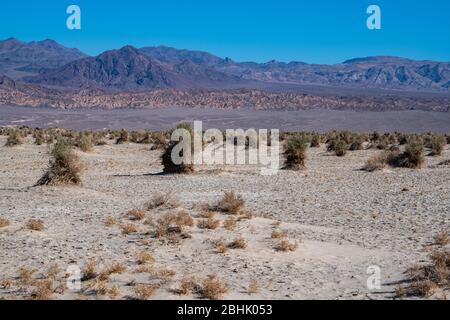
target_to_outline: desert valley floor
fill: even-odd
[[[195,294],[180,295],[178,291],[182,279],[191,276],[202,279],[213,273],[230,288],[223,299],[393,299],[395,287],[405,278],[403,273],[408,267],[426,260],[429,253],[434,249],[433,236],[450,225],[450,170],[448,165],[437,165],[450,157],[448,145],[440,157],[426,157],[426,166],[419,170],[392,168],[370,173],[360,170],[368,158],[379,150],[354,151],[341,158],[329,154],[324,146],[308,149],[306,167],[303,171],[280,170],[275,176],[261,176],[257,167],[246,166],[199,167],[193,175],[163,175],[159,158],[161,151],[151,151],[148,145],[129,143],[115,145],[110,142],[87,153],[76,150],[85,166],[80,187],[33,186],[47,168],[49,158],[47,146],[33,146],[30,136],[23,145],[10,148],[4,147],[6,137],[0,137],[0,218],[7,218],[11,225],[0,229],[0,282],[0,298],[29,298],[28,288],[7,285],[14,280],[20,267],[35,269],[38,278],[55,264],[64,272],[68,265],[86,266],[92,258],[96,259],[99,271],[115,263],[121,264],[121,272],[111,274],[106,281],[107,290],[77,292],[62,290],[54,298],[88,299],[92,298],[109,299],[108,290],[114,287],[114,298],[133,298],[135,285],[154,283],[158,285],[152,299],[198,298]],[[217,212],[213,218],[223,222],[217,229],[200,229],[196,223],[186,229],[187,236],[178,242],[157,239],[149,235],[149,226],[143,221],[156,220],[168,212],[187,211],[196,222],[202,218],[203,203],[214,204],[227,190],[243,196],[246,207],[253,212],[253,219],[241,219],[234,228],[224,229],[223,223],[229,217]],[[147,211],[145,220],[131,220],[124,214],[131,210],[140,208],[156,194],[169,192],[178,199],[179,207],[163,206]],[[271,237],[272,231],[285,232],[290,243],[298,243],[298,249],[291,252],[276,251],[277,239]],[[380,266],[382,287],[378,290],[369,290],[366,283],[368,277],[367,268],[372,265]],[[217,242],[228,243],[239,236],[247,240],[246,248],[218,252]],[[45,228],[41,231],[30,231],[23,224],[30,218],[42,220]],[[155,259],[147,267],[137,257],[145,251]],[[136,232],[123,233],[123,225],[132,224]],[[434,298],[445,298],[444,292]]]

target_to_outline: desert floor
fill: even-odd
[[[148,145],[130,144],[97,146],[90,154],[77,151],[85,165],[82,187],[32,187],[47,168],[49,158],[46,146],[34,146],[31,141],[13,148],[2,147],[7,139],[0,136],[0,217],[10,220],[10,225],[0,229],[0,280],[14,282],[19,267],[36,269],[35,277],[41,277],[53,264],[58,264],[63,273],[69,265],[77,264],[82,269],[91,258],[97,259],[99,271],[115,261],[127,268],[123,273],[110,275],[106,285],[118,289],[114,298],[128,299],[134,296],[134,287],[139,284],[158,283],[153,299],[199,298],[196,294],[180,295],[177,290],[183,277],[192,276],[202,279],[213,273],[229,287],[224,299],[390,299],[407,267],[426,260],[433,247],[433,236],[450,225],[450,167],[437,163],[450,158],[448,145],[442,157],[427,157],[426,167],[420,170],[390,169],[371,173],[360,170],[369,156],[380,151],[368,150],[349,152],[343,159],[327,153],[325,147],[308,149],[307,168],[303,171],[280,170],[275,176],[262,176],[255,166],[200,167],[194,175],[163,175],[159,159],[160,151],[150,151]],[[131,221],[123,214],[132,209],[139,208],[156,193],[170,192],[180,200],[180,208],[161,207],[146,212],[148,220],[156,220],[165,213],[186,209],[196,222],[201,219],[202,203],[212,204],[219,200],[225,191],[233,191],[242,196],[254,214],[253,219],[242,219],[234,230],[226,230],[222,225],[214,230],[200,229],[195,225],[184,230],[192,236],[175,243],[149,235],[150,226],[140,221]],[[275,248],[279,240],[270,238],[273,230],[287,230],[289,241],[298,243],[298,249],[292,252],[279,252]],[[0,286],[0,298],[28,298],[31,289],[24,285],[18,287],[14,284]],[[110,299],[109,295],[85,289],[82,293],[63,289],[53,298],[83,298]],[[245,249],[230,249],[225,253],[219,253],[215,245],[219,241],[229,242],[240,235],[249,243]],[[372,265],[380,266],[382,287],[378,290],[369,290],[366,283],[369,276],[366,269]],[[156,261],[145,271],[136,263],[136,255],[144,251],[150,253]],[[29,218],[43,220],[44,231],[30,231],[23,226]],[[120,225],[133,223],[139,232],[123,235]],[[258,291],[250,294],[248,287],[251,281],[257,283]],[[214,218],[224,221],[228,216],[217,212]],[[118,221],[115,225],[105,226],[108,218]]]

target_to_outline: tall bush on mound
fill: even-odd
[[[424,148],[423,143],[419,140],[413,140],[408,143],[403,153],[392,152],[388,158],[388,163],[393,166],[409,168],[413,169],[417,169],[422,167],[425,161],[424,154]]]
[[[178,146],[179,143],[184,143],[181,141],[170,141],[166,146],[161,156],[161,159],[164,173],[183,174],[190,174],[194,172],[193,155],[194,157],[194,141],[193,130],[189,124],[184,123],[177,125],[177,129],[184,129],[188,131],[191,138],[190,144],[191,150],[191,157],[189,158],[182,148],[178,153],[178,154],[182,159],[181,163],[177,164],[173,162],[172,153],[177,152],[173,149]]]
[[[50,161],[48,170],[39,180],[35,185],[80,185],[81,183],[80,175],[82,168],[79,158],[73,151],[72,146],[67,140],[59,139],[53,147],[50,153],[52,157]]]
[[[348,150],[348,145],[345,141],[340,139],[341,140],[337,140],[334,145],[334,151],[336,155],[336,156],[341,157],[346,155]]]
[[[13,130],[9,132],[5,146],[10,147],[16,146],[21,144],[23,143],[22,138],[22,136],[19,130]]]
[[[291,136],[287,142],[285,147],[284,154],[286,158],[285,162],[284,169],[299,170],[305,168],[306,152],[308,146],[308,142],[306,138],[302,136]]]

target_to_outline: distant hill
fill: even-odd
[[[41,41],[23,42],[13,38],[8,39],[0,42],[0,74],[6,75],[13,78],[20,78],[21,76],[39,73],[49,69],[60,67],[72,61],[86,57],[86,55],[77,49],[73,49],[67,48],[49,39]]]
[[[250,88],[263,88],[269,85],[304,85],[327,86],[339,88],[379,89],[411,91],[450,92],[450,62],[417,61],[399,57],[379,56],[351,59],[335,65],[313,64],[295,61],[287,63],[274,60],[265,63],[247,62],[237,62],[227,58],[221,58],[207,52],[173,48],[165,46],[137,48],[127,46],[118,50],[107,51],[95,57],[89,57],[76,49],[69,49],[52,40],[36,41],[26,43],[12,38],[0,42],[0,73],[14,79],[44,85],[74,88],[94,87],[119,91],[144,90],[163,88],[182,89],[186,88],[209,89]]]

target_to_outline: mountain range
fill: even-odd
[[[120,49],[106,51],[95,57],[88,56],[77,49],[69,49],[52,40],[36,41],[27,43],[11,38],[0,42],[0,74],[17,81],[50,87],[71,89],[90,88],[119,91],[143,91],[166,88],[177,89],[203,89],[264,88],[270,85],[297,86],[306,85],[345,88],[365,89],[369,88],[390,90],[450,92],[450,62],[417,61],[404,58],[379,56],[353,59],[334,65],[309,64],[302,62],[281,62],[273,60],[266,63],[246,62],[236,62],[228,58],[221,58],[207,52],[175,49],[166,46],[137,48],[126,46]]]

